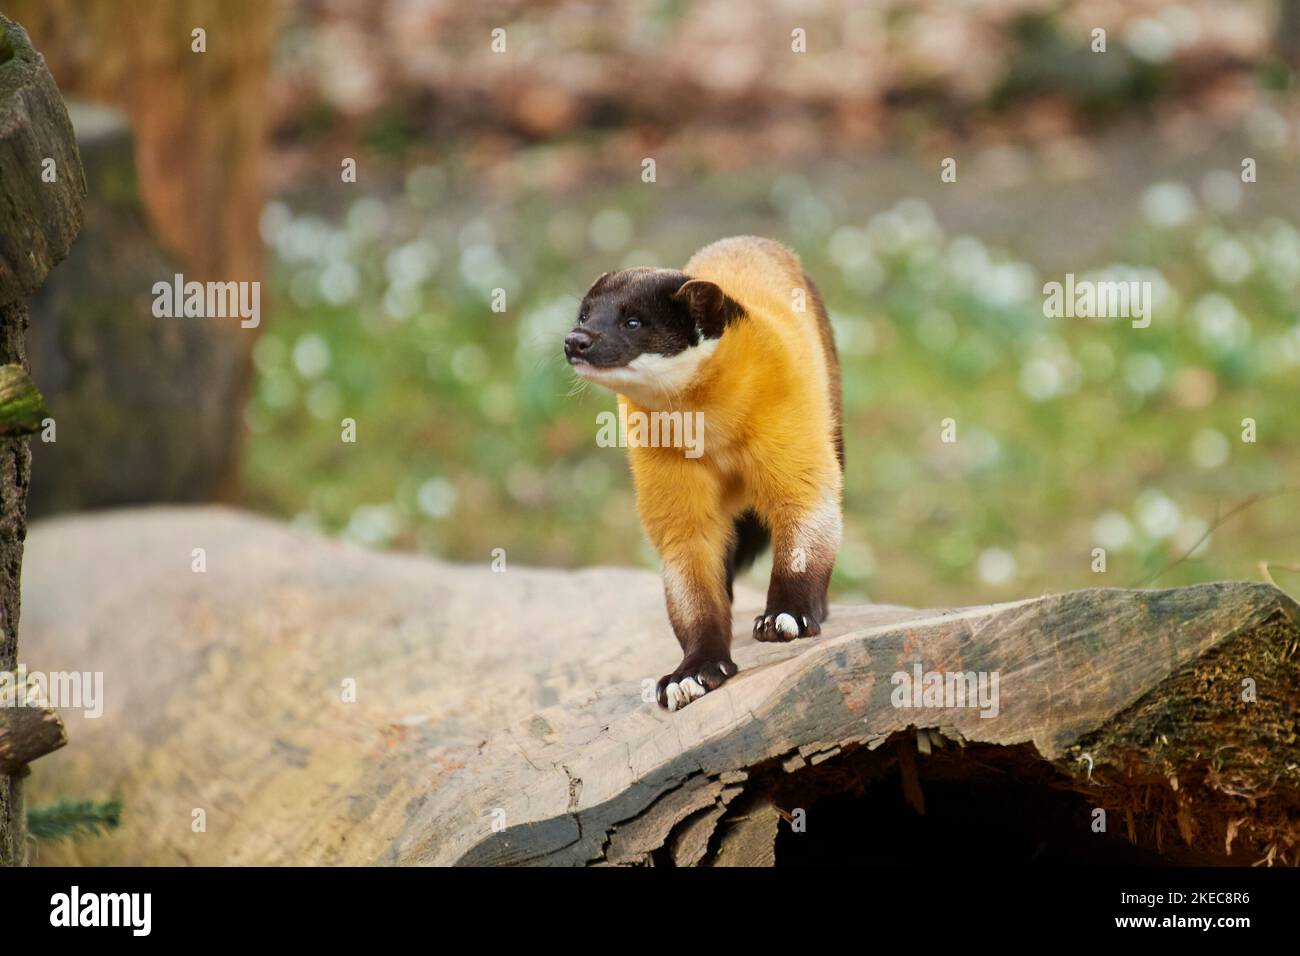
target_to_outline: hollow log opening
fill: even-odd
[[[988,864],[1052,867],[1090,865],[1204,866],[1290,862],[1276,847],[1289,845],[1276,829],[1270,846],[1257,839],[1223,840],[1235,811],[1224,803],[1232,798],[1190,779],[1178,791],[1166,778],[1108,767],[1106,775],[1089,778],[1085,767],[1077,776],[1041,757],[1031,745],[958,744],[932,731],[914,729],[894,735],[877,748],[850,747],[816,764],[799,758],[776,759],[750,769],[743,791],[721,815],[711,808],[681,822],[651,861],[656,865],[682,865],[680,848],[692,832],[712,826],[706,843],[690,862],[715,866],[910,866],[961,856]],[[1300,817],[1291,806],[1264,807],[1255,802],[1255,811],[1289,823],[1289,839],[1300,837]]]
[[[1107,812],[1104,832],[1096,832],[1095,811],[1103,804],[1077,789],[1073,780],[1042,759],[1031,746],[948,745],[925,754],[918,752],[914,736],[901,736],[875,751],[862,748],[773,782],[773,803],[788,812],[801,801],[805,804],[807,829],[798,833],[788,820],[779,828],[775,848],[775,865],[800,866],[833,865],[893,866],[918,864],[960,856],[1005,865],[1168,864],[1190,861],[1165,857],[1129,841],[1122,833],[1121,821]]]

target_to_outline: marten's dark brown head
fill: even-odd
[[[576,324],[564,341],[565,356],[576,372],[584,378],[637,399],[656,393],[676,394],[691,383],[704,360],[710,356],[727,326],[741,315],[741,307],[712,282],[692,278],[679,271],[647,268],[635,268],[600,276],[583,297]]]

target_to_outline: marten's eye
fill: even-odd
[[[640,319],[633,317],[625,320],[624,325],[628,330],[635,330],[640,328],[642,323]]]

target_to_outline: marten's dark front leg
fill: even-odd
[[[738,671],[730,654],[732,618],[727,590],[727,557],[732,535],[732,519],[723,509],[717,476],[700,462],[668,455],[654,455],[655,449],[639,450],[633,461],[638,494],[638,507],[645,530],[661,556],[667,612],[684,657],[678,667],[658,680],[657,702],[674,711],[716,688]]]
[[[773,566],[764,614],[755,618],[753,636],[758,641],[783,641],[820,634],[820,624],[828,615],[827,591],[842,534],[842,523],[838,495],[829,496],[816,507],[807,509],[783,509],[770,516],[773,532]]]
[[[715,689],[738,670],[731,658],[731,612],[725,584],[725,558],[707,533],[696,540],[663,554],[663,574],[669,617],[683,653],[683,660],[673,672],[662,677],[657,686],[657,702],[671,710],[675,710]]]

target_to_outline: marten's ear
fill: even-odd
[[[610,272],[604,272],[593,282],[584,297],[589,296],[610,276]]]
[[[672,295],[672,299],[686,305],[695,324],[697,332],[705,338],[718,338],[729,323],[741,314],[741,307],[725,294],[717,284],[706,280],[692,279],[686,282]]]

